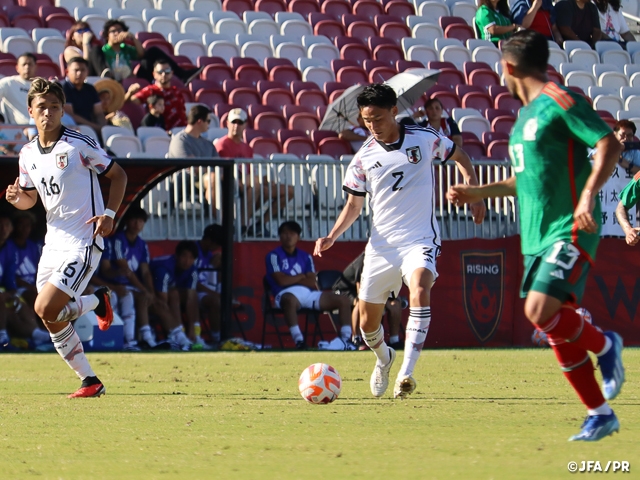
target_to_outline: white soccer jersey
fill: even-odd
[[[372,248],[399,247],[426,241],[438,247],[440,246],[440,235],[435,213],[434,177],[432,159],[448,160],[455,150],[455,144],[447,138],[441,136],[432,128],[401,124],[399,141],[389,145],[378,141],[371,137],[367,140],[353,158],[348,168],[342,188],[351,195],[364,196],[368,193],[372,212],[373,224],[369,243]]]
[[[69,249],[91,245],[95,224],[85,224],[91,217],[104,214],[104,205],[97,175],[108,172],[113,162],[103,149],[90,137],[62,127],[61,137],[51,148],[43,149],[37,137],[21,149],[19,160],[19,182],[21,189],[28,191],[36,189],[44,205],[47,219],[47,232],[44,244],[59,249]],[[95,244],[103,250],[103,239],[97,236]]]

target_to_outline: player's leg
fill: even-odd
[[[49,333],[47,330],[41,328],[34,311],[30,306],[19,298],[14,308],[9,314],[7,318],[7,326],[13,335],[22,338],[31,338],[33,345],[42,351],[53,347]]]
[[[353,343],[358,347],[362,346],[362,337],[360,333],[360,323],[359,312],[358,299],[356,298],[352,300],[350,297],[350,302],[352,302],[351,313],[352,339]]]
[[[151,307],[153,298],[149,293],[132,290],[135,312],[136,321],[140,343],[143,348],[153,348],[157,345],[149,323],[149,310]]]
[[[220,294],[216,292],[210,292],[206,293],[199,292],[200,302],[201,319],[208,318],[208,322],[210,330],[210,334],[213,342],[216,345],[220,343],[221,339],[221,329],[220,308],[221,310]]]
[[[123,322],[124,344],[124,349],[130,351],[140,351],[140,348],[137,343],[136,338],[136,313],[134,296],[132,292],[124,287],[121,287],[121,295],[114,295],[117,299],[118,309],[119,314]],[[112,292],[112,301],[114,296]]]
[[[397,299],[389,299],[384,307],[387,314],[389,333],[389,343],[392,348],[396,349],[402,349],[402,345],[400,342],[400,330],[402,311],[402,307],[401,302]]]
[[[176,290],[179,297],[180,311],[184,313],[183,317],[187,336],[192,342],[195,341],[195,324],[199,322],[199,314],[197,294],[196,290],[192,289],[177,288]]]
[[[289,327],[292,338],[295,344],[297,349],[306,349],[305,339],[298,324],[298,311],[302,307],[297,297],[292,293],[283,293],[279,299],[279,306],[282,310],[285,321]]]
[[[168,337],[168,341],[175,346],[184,351],[188,351],[191,347],[191,342],[186,335],[184,331],[181,318],[180,303],[180,297],[176,288],[169,288],[168,292],[156,292],[156,299],[152,306],[154,313],[159,316]]]
[[[350,302],[348,297],[342,295],[338,295],[332,292],[322,292],[319,301],[319,311],[332,311],[337,309],[340,323],[340,333],[341,339],[345,342],[351,342],[352,329],[351,326],[351,317]]]
[[[394,350],[387,345],[384,339],[384,331],[381,322],[385,307],[384,303],[371,303],[360,298],[358,302],[360,319],[360,326],[362,337],[365,343],[376,356],[377,359],[370,380],[370,388],[373,395],[380,398],[386,391],[388,387],[390,370],[395,360],[396,354]]]

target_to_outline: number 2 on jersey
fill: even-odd
[[[393,171],[392,176],[397,179],[392,188],[392,191],[398,191],[402,189],[403,187],[399,186],[402,181],[404,177],[404,172],[402,171],[398,171],[400,172],[394,172]]]
[[[51,177],[48,184],[47,183],[44,177],[41,179],[41,183],[43,186],[47,196],[55,195],[60,194],[60,188],[58,184],[54,182],[54,178],[52,175]]]

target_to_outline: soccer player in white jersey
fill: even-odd
[[[349,194],[347,202],[329,235],[317,240],[314,251],[315,256],[330,248],[338,237],[359,217],[367,193],[373,214],[373,222],[370,239],[366,248],[359,298],[362,338],[378,358],[370,382],[372,394],[377,397],[383,396],[388,386],[390,370],[396,355],[394,350],[386,345],[381,321],[386,301],[392,293],[398,295],[403,279],[410,289],[410,314],[407,326],[404,357],[394,388],[394,397],[404,399],[415,390],[416,383],[412,375],[424,343],[431,319],[430,302],[430,290],[437,276],[436,259],[440,252],[440,236],[435,211],[434,177],[432,160],[454,160],[467,183],[477,185],[477,179],[468,155],[448,139],[439,135],[434,129],[398,124],[395,119],[398,111],[396,94],[392,88],[381,84],[367,86],[357,99],[359,110],[372,136],[366,140],[349,165],[342,188]],[[485,206],[481,201],[471,206],[474,222],[482,223],[485,213]]]
[[[60,85],[41,78],[35,78],[27,95],[28,112],[34,119],[39,134],[21,149],[19,161],[19,177],[14,184],[7,187],[6,199],[18,209],[25,210],[34,207],[39,195],[47,214],[47,231],[43,252],[38,266],[35,311],[42,318],[57,351],[82,381],[81,388],[68,397],[98,397],[105,393],[105,388],[93,371],[85,355],[81,342],[70,321],[94,309],[101,330],[108,329],[113,319],[108,290],[104,286],[91,295],[81,296],[99,263],[104,244],[103,237],[111,233],[114,225],[113,219],[122,201],[127,181],[126,173],[89,137],[67,129],[61,123],[65,96]],[[99,174],[111,180],[108,203],[105,210],[98,179]]]

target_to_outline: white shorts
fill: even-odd
[[[439,247],[429,244],[419,244],[406,247],[385,249],[384,251],[375,251],[367,244],[361,278],[358,298],[370,303],[379,304],[385,304],[390,296],[397,297],[402,286],[402,282],[409,286],[410,279],[414,271],[419,268],[425,268],[432,272],[435,280],[438,275],[436,268],[436,258],[440,252]]]
[[[99,266],[102,252],[95,246],[89,246],[68,250],[49,248],[45,244],[38,267],[36,285],[39,293],[47,282],[66,293],[72,298],[76,298],[81,295],[86,288],[93,274]]]
[[[276,308],[280,308],[280,302],[283,295],[287,293],[294,295],[299,302],[302,308],[317,310],[321,310],[319,304],[322,291],[312,290],[304,286],[296,285],[287,288],[278,293],[275,298],[275,304]]]

